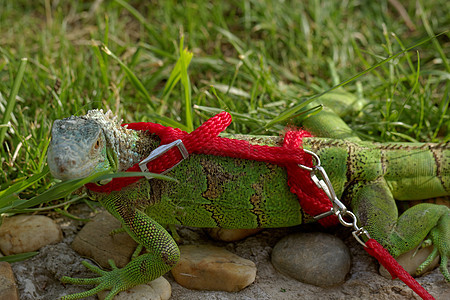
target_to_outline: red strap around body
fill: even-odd
[[[181,130],[152,123],[136,123],[126,124],[128,129],[149,131],[159,136],[162,144],[168,144],[178,139],[182,140],[189,154],[204,154],[229,157],[267,162],[287,168],[289,178],[288,182],[292,192],[298,196],[302,208],[307,213],[313,216],[330,210],[331,204],[325,193],[312,182],[308,172],[299,168],[298,164],[312,166],[312,158],[304,153],[301,148],[303,137],[312,137],[309,132],[301,130],[297,131],[287,131],[282,147],[275,147],[259,145],[253,145],[243,140],[230,139],[217,137],[231,122],[231,116],[226,112],[222,112],[207,121],[198,128],[189,134]],[[174,165],[182,159],[179,151],[173,149],[147,164],[150,173],[161,173]],[[114,179],[103,187],[93,183],[86,184],[87,188],[95,192],[110,193],[121,189],[137,181],[143,177],[123,177]],[[338,224],[335,215],[319,220],[322,225],[327,226]],[[127,172],[140,172],[139,164],[136,164],[127,170]]]
[[[181,138],[184,145],[189,153],[200,153],[207,143],[225,129],[231,122],[231,115],[223,111],[207,121],[198,128],[189,134],[179,129],[163,126],[159,124],[142,122],[138,123],[125,124],[128,129],[137,130],[148,131],[159,136],[162,144],[167,144]],[[163,155],[157,158],[147,165],[149,172],[160,174],[171,167],[181,160],[181,154],[173,148]],[[87,188],[95,192],[110,193],[113,191],[119,191],[124,187],[136,182],[143,177],[123,177],[119,178],[114,178],[107,184],[100,186],[94,183],[85,184]],[[139,162],[125,171],[127,172],[140,172]]]

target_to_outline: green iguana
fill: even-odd
[[[108,194],[91,192],[91,196],[96,199],[115,217],[120,220],[126,232],[140,244],[147,248],[148,253],[139,256],[120,269],[113,266],[113,270],[108,272],[87,264],[91,270],[100,274],[99,278],[81,279],[62,277],[64,283],[98,285],[89,291],[67,296],[62,299],[76,299],[89,296],[105,289],[112,289],[107,298],[111,299],[116,294],[133,286],[151,281],[169,271],[179,261],[180,253],[176,243],[163,226],[177,224],[200,227],[243,228],[270,228],[294,226],[308,221],[312,218],[303,212],[296,195],[290,192],[285,169],[268,163],[225,157],[205,155],[191,155],[165,175],[179,180],[175,182],[156,179],[143,179],[121,190]],[[338,197],[356,214],[361,225],[395,257],[418,246],[425,239],[430,239],[435,248],[432,254],[419,269],[424,269],[437,255],[441,256],[440,269],[446,280],[450,281],[447,263],[450,252],[450,209],[442,205],[424,203],[411,207],[399,217],[395,200],[417,200],[450,195],[450,143],[429,144],[421,143],[390,143],[382,144],[360,141],[349,134],[347,140],[311,137],[303,139],[303,147],[316,153],[320,158]],[[87,115],[54,121],[52,139],[48,153],[48,164],[54,177],[65,180],[85,177],[94,173],[109,170],[114,172],[123,171],[140,161],[159,145],[160,140],[154,135],[121,127],[111,113],[104,114],[98,110],[92,110]],[[283,140],[279,137],[252,137],[240,135],[233,138],[244,139],[252,143],[277,146]],[[328,127],[328,135],[347,125],[337,118],[336,123],[321,124],[316,122],[316,127],[311,126],[313,133]],[[328,117],[320,122],[330,122]]]

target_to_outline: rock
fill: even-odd
[[[187,245],[180,247],[181,253],[181,258],[178,264],[171,271],[176,281],[181,285],[189,289],[209,290],[235,292],[243,289],[255,281],[256,275],[256,266],[252,261],[242,258],[224,249],[213,246],[205,245]]]
[[[305,283],[323,287],[327,287],[343,283],[351,267],[351,259],[349,250],[345,244],[339,239],[331,235],[322,233],[300,233],[287,236],[278,242],[274,248],[272,254],[272,263],[275,268],[282,273]]]
[[[251,229],[235,229],[213,228],[208,228],[207,231],[208,233],[213,239],[223,241],[229,242],[236,241],[243,239],[247,237],[255,234],[261,231],[262,230],[261,228]]]
[[[5,218],[0,228],[0,249],[5,255],[9,255],[28,252],[35,251],[46,245],[59,242],[62,238],[62,233],[60,227],[51,219],[45,216],[39,215],[19,215],[8,218]]]
[[[125,232],[112,235],[110,233],[114,230],[120,228],[120,222],[108,213],[106,212],[102,212],[93,218],[92,221],[88,222],[76,236],[71,246],[78,253],[83,256],[91,258],[97,262],[101,266],[105,268],[111,268],[107,260],[112,259],[118,267],[123,267],[130,261],[131,257],[137,246],[137,243]]]
[[[17,300],[19,299],[18,292],[13,272],[9,263],[5,262],[0,262],[0,299],[11,300]]]
[[[397,261],[407,272],[413,276],[416,276],[416,271],[419,266],[423,263],[433,250],[433,246],[428,246],[430,247],[421,248],[416,253],[416,249],[411,250],[397,257]],[[439,254],[428,267],[424,270],[423,274],[436,268],[439,264]],[[389,273],[384,267],[380,265],[379,271],[382,276],[389,279],[392,279],[392,277]]]
[[[126,291],[121,292],[115,296],[114,295],[114,300],[168,300],[171,295],[171,286],[169,282],[162,276],[146,284],[139,285],[132,288]],[[99,299],[101,300],[105,299],[109,291],[103,291],[98,294]]]

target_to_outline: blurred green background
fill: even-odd
[[[421,44],[324,96],[332,100],[343,96],[355,101],[353,111],[343,118],[363,139],[378,141],[450,141],[449,92],[450,8],[446,0],[408,1],[389,0],[369,1],[270,1],[266,0],[216,1],[50,1],[0,0],[0,128],[2,132],[0,191],[4,191],[13,184],[29,182],[20,195],[23,200],[44,191],[55,182],[48,175],[30,182],[26,179],[45,170],[45,155],[53,120],[75,114],[80,115],[93,108],[110,109],[126,122],[149,121],[180,125],[184,129],[198,126],[216,112],[224,109],[232,113],[234,120],[227,132],[269,134],[277,134],[288,123],[298,123],[295,119],[272,124],[273,120],[292,107],[339,84],[410,46]],[[171,81],[170,75],[179,59],[186,65],[193,54],[187,73],[181,72],[181,82]],[[27,63],[20,72],[21,58],[27,58]],[[419,44],[424,40],[441,33],[438,37]],[[14,82],[20,86],[15,97]]]

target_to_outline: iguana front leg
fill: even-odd
[[[151,281],[159,277],[169,271],[178,261],[180,257],[180,252],[175,242],[168,232],[160,225],[144,213],[131,204],[136,193],[131,195],[125,191],[113,193],[100,200],[103,206],[114,216],[121,221],[123,227],[132,238],[141,245],[147,248],[149,252],[138,257],[131,261],[123,268],[119,269],[112,263],[113,271],[102,271],[97,267],[84,263],[91,270],[101,275],[100,277],[87,279],[64,277],[60,280],[65,283],[78,284],[94,284],[98,286],[85,292],[69,295],[61,298],[65,300],[78,299],[93,295],[105,289],[111,289],[111,291],[105,299],[112,299],[114,295],[131,287]]]
[[[348,188],[347,198],[351,200],[351,205],[362,226],[367,229],[371,237],[375,239],[379,242],[395,257],[419,246],[422,242],[428,236],[435,248],[433,252],[430,256],[419,268],[417,274],[419,274],[435,257],[439,253],[441,257],[440,269],[446,280],[450,282],[450,278],[447,266],[447,262],[450,255],[450,209],[444,205],[439,205],[427,203],[419,204],[408,209],[399,218],[396,204],[391,192],[384,178],[371,182],[360,182]]]

